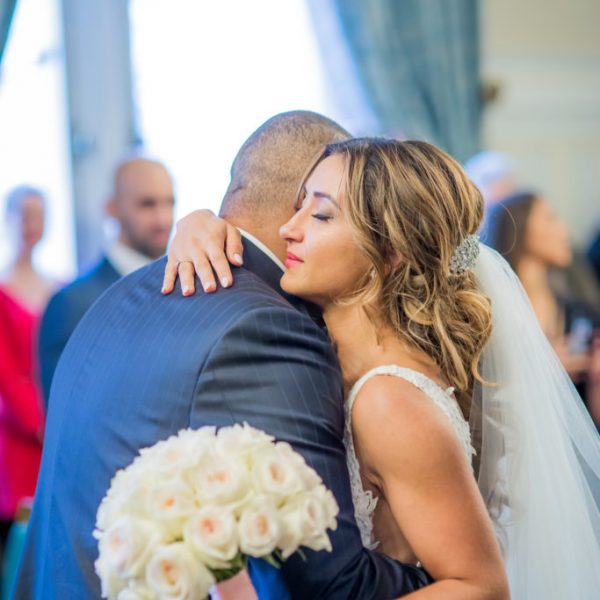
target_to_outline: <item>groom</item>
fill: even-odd
[[[429,582],[425,572],[364,549],[355,523],[343,444],[342,382],[336,358],[325,334],[310,319],[305,306],[284,294],[278,285],[285,248],[275,232],[292,216],[295,189],[312,157],[323,145],[348,136],[338,125],[320,115],[299,111],[277,115],[260,127],[242,146],[232,166],[230,184],[221,208],[231,222],[244,230],[244,267],[237,270],[234,288],[183,299],[180,293],[167,298],[158,293],[166,261],[159,260],[119,281],[92,307],[75,331],[59,363],[51,393],[42,466],[25,549],[13,598],[46,600],[100,598],[100,586],[93,564],[98,552],[92,535],[97,508],[115,472],[131,463],[140,448],[154,444],[181,429],[246,422],[292,444],[318,472],[339,501],[338,531],[331,533],[333,553],[306,551],[306,562],[294,555],[280,569],[291,598],[392,598],[415,590]],[[249,570],[262,597],[282,598],[286,595],[267,579],[263,561],[255,561]]]

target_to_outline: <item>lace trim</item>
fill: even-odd
[[[462,445],[469,462],[476,453],[471,443],[469,424],[464,418],[456,400],[452,395],[454,388],[443,389],[436,383],[424,374],[413,370],[395,365],[383,365],[375,368],[363,375],[352,387],[345,405],[345,419],[344,442],[346,449],[348,466],[356,519],[364,546],[371,549],[377,548],[378,542],[373,540],[373,526],[372,517],[378,501],[372,492],[364,489],[360,474],[360,466],[355,452],[351,422],[352,409],[356,398],[364,383],[371,378],[378,375],[387,375],[399,377],[409,382],[426,394],[444,413],[449,419]]]
[[[366,380],[357,382],[351,391],[348,400],[345,404],[345,419],[344,442],[350,479],[355,518],[359,529],[363,546],[370,549],[377,548],[378,542],[373,541],[373,527],[372,516],[379,500],[370,490],[365,490],[362,484],[359,465],[354,447],[351,423],[351,413],[356,395]]]

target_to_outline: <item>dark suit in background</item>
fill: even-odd
[[[116,270],[107,258],[103,257],[91,270],[57,292],[50,300],[45,310],[40,326],[38,346],[38,353],[41,385],[45,402],[47,407],[50,393],[50,387],[58,361],[71,335],[82,317],[103,292],[121,277],[120,273]]]
[[[337,498],[340,508],[337,531],[331,534],[333,553],[306,551],[307,561],[293,555],[280,570],[292,598],[387,599],[412,591],[428,582],[424,572],[363,548],[355,521],[342,437],[344,424],[341,373],[327,335],[302,311],[292,305],[279,289],[280,270],[265,254],[246,240],[243,268],[236,270],[234,288],[184,299],[178,290],[171,298],[160,295],[165,261],[160,260],[118,281],[88,312],[72,336],[57,369],[51,397],[40,478],[14,597],[19,600],[51,600],[100,598],[100,584],[92,566],[98,551],[92,535],[97,508],[117,470],[130,464],[140,448],[151,445],[181,429],[246,422],[290,443],[314,467]],[[251,567],[256,587],[264,591],[265,585]]]
[[[587,255],[588,259],[592,266],[595,272],[597,280],[600,285],[600,229],[596,234],[588,250]]]

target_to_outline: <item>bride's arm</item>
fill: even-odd
[[[494,531],[463,449],[448,419],[428,397],[408,383],[396,378],[378,377],[367,382],[356,399],[352,420],[356,449],[364,472],[383,493],[402,532],[421,563],[434,579],[435,583],[410,595],[416,599],[473,600],[509,598],[508,585]]]
[[[234,283],[229,263],[239,266],[242,264],[243,248],[239,231],[225,220],[214,215],[211,211],[203,209],[194,211],[177,222],[175,235],[169,246],[162,289],[163,294],[168,294],[173,291],[176,278],[180,277],[183,296],[195,294],[195,274],[197,274],[205,292],[214,292],[217,288],[215,273],[222,287],[228,287]]]

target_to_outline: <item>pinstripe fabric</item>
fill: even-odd
[[[47,407],[52,379],[60,357],[70,336],[85,313],[102,293],[121,277],[105,256],[91,270],[60,290],[50,299],[42,318],[38,339],[38,352],[40,376],[45,403]]]
[[[92,567],[98,552],[92,534],[96,509],[116,470],[129,464],[139,450],[184,428],[247,422],[291,443],[323,477],[325,484],[333,490],[341,507],[338,530],[333,535],[333,554],[307,552],[307,564],[294,556],[281,569],[292,598],[389,598],[422,584],[424,576],[418,571],[364,550],[355,524],[342,440],[343,431],[342,386],[337,362],[326,336],[304,313],[296,309],[274,289],[280,274],[260,251],[247,242],[244,262],[263,278],[245,268],[236,270],[234,288],[183,299],[178,291],[171,297],[162,297],[159,291],[165,261],[158,261],[117,282],[88,312],[71,338],[58,365],[52,389],[42,467],[27,541],[14,598],[23,599],[99,598],[99,584]]]

